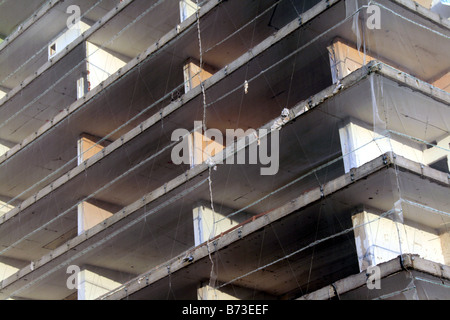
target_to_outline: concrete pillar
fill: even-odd
[[[7,152],[8,151],[15,145],[15,143],[1,139],[0,140],[0,156]],[[0,98],[1,100],[1,96]]]
[[[332,77],[333,83],[336,83],[343,78],[348,75],[352,72],[360,68],[364,65],[375,59],[366,53],[361,52],[352,46],[344,42],[342,39],[336,38],[331,45],[327,48],[329,55]]]
[[[443,19],[450,19],[450,6],[447,1],[444,5],[444,1],[442,0],[432,0],[431,7],[431,11],[436,13]]]
[[[87,73],[87,92],[93,89],[96,87],[119,69],[126,65],[127,61],[132,60],[128,58],[115,52],[107,51],[92,43],[86,41]]]
[[[239,300],[238,298],[221,290],[222,289],[215,289],[207,284],[205,283],[201,283],[198,288],[197,291],[197,299],[200,300]]]
[[[8,197],[0,196],[0,217],[2,216],[17,206],[20,202],[19,200],[13,201],[11,201],[12,199]]]
[[[430,8],[433,1],[434,0],[415,0],[415,2],[416,2],[422,6],[428,9]]]
[[[78,235],[79,235],[110,217],[119,209],[114,205],[96,200],[90,201],[85,201],[78,205]],[[116,208],[116,210],[111,208]]]
[[[424,163],[423,145],[415,142],[403,137],[395,136],[384,136],[372,131],[370,125],[366,124],[359,120],[350,118],[341,123],[339,133],[345,172],[349,172],[351,168],[356,168],[384,154],[391,151],[410,160],[420,163]]]
[[[78,282],[78,300],[93,300],[123,284],[121,278],[124,274],[113,271],[92,266],[84,266],[79,273],[77,278]],[[118,206],[96,199],[91,199],[78,205],[78,234],[81,234],[106,219],[110,217],[119,210]],[[78,165],[80,165],[85,161],[99,152],[111,142],[106,141],[96,146],[96,142],[102,139],[88,134],[82,134],[78,142]]]
[[[226,286],[222,288],[216,289],[212,287],[207,283],[200,283],[197,290],[197,299],[200,300],[256,300],[275,299],[275,297],[263,292],[253,289],[241,287],[234,284],[231,286]]]
[[[434,85],[434,86],[448,92],[450,92],[450,71],[446,73],[439,77],[431,83]]]
[[[440,239],[442,248],[443,260],[444,264],[448,266],[450,266],[450,231],[447,231],[440,234]]]
[[[450,135],[439,139],[436,142],[436,146],[430,147],[427,145],[423,152],[424,158],[423,164],[427,165],[432,166],[438,162],[438,161],[443,162],[444,167],[446,167],[441,170],[450,170],[450,152],[448,151],[450,148]]]
[[[6,91],[2,90],[1,88],[0,90],[0,100],[6,95]]]
[[[210,77],[217,71],[215,68],[204,63],[202,68],[200,68],[199,61],[191,58],[185,62],[183,69],[185,89],[185,93],[194,88],[204,81]]]
[[[229,218],[226,216],[236,211],[229,208],[226,208],[222,206],[216,205],[214,212],[211,208],[211,204],[206,202],[199,202],[197,206],[193,208],[193,220],[195,244],[197,246],[204,242],[209,240],[248,219],[251,216],[242,212]]]
[[[198,8],[197,3],[192,0],[182,0],[179,2],[180,10],[180,22],[182,22],[188,18],[196,12]]]
[[[400,201],[396,203],[396,213],[385,217],[380,217],[380,213],[373,209],[364,208],[363,211],[352,216],[352,220],[354,229],[355,243],[361,272],[369,267],[388,261],[406,253],[417,254],[426,259],[439,263],[444,263],[443,248],[441,242],[447,240],[447,234],[441,238],[436,231],[420,224],[411,222],[405,223],[402,222],[402,205]]]
[[[30,263],[25,261],[4,257],[0,257],[0,281],[1,281],[9,277],[18,271],[25,266]]]
[[[95,144],[102,139],[101,138],[86,133],[82,133],[79,138],[77,143],[78,161],[78,165],[79,165],[99,152],[105,147],[110,144],[110,141],[104,141],[98,144]]]
[[[99,297],[118,287],[124,283],[125,281],[123,273],[115,271],[97,267],[91,266],[86,266],[78,273],[78,300],[94,300]]]
[[[15,207],[9,204],[7,204],[7,202],[0,201],[0,217],[2,216],[14,208]]]

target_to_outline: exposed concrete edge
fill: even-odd
[[[417,255],[413,254],[404,254],[392,260],[377,265],[380,269],[380,275],[381,279],[405,270],[410,270],[410,269],[422,272],[444,279],[450,280],[450,266],[445,265],[421,258]],[[337,281],[332,284],[310,293],[302,296],[296,300],[327,300],[342,294],[366,285],[367,283],[368,276],[366,271],[363,271],[358,274],[353,275]]]
[[[14,88],[5,95],[0,101],[0,108],[10,99],[14,97],[18,93],[22,90],[28,85],[38,78],[47,71],[55,64],[61,60],[67,55],[75,48],[83,42],[88,40],[88,36],[89,37],[102,27],[117,14],[125,8],[135,0],[126,0],[119,3],[115,8],[111,10],[103,17],[76,39],[67,46],[64,51],[59,52],[57,55],[49,60],[43,65],[33,74],[27,77],[22,81],[20,85]]]
[[[186,103],[194,99],[202,94],[201,87],[197,86],[177,100],[172,102],[161,110],[161,112],[153,115],[138,126],[131,130],[93,156],[80,165],[71,170],[24,201],[19,205],[1,217],[0,226],[14,217],[27,208],[52,192],[52,191],[61,186],[77,175],[84,172],[121,147],[175,111],[179,109]],[[239,69],[247,63],[258,56],[272,46],[277,43],[328,8],[327,2],[323,1],[319,5],[314,7],[303,14],[301,23],[296,19],[260,43],[231,63],[225,68],[217,72],[211,77],[203,82],[205,90],[209,89],[222,80]],[[320,96],[324,95],[329,96],[333,95],[334,85],[319,93]],[[299,105],[294,112],[298,116],[302,111],[303,105]],[[342,83],[351,82],[356,75],[352,75],[347,77]],[[40,134],[44,134],[46,130],[51,128],[51,126],[47,126]],[[317,98],[317,103],[323,102],[323,99]],[[61,121],[72,112],[67,112]],[[333,0],[334,3],[341,0]],[[359,72],[363,74],[365,69]],[[214,0],[219,2],[222,0]],[[357,72],[356,76],[360,75]],[[0,166],[2,161],[0,159]]]
[[[436,13],[425,7],[412,0],[389,0],[394,3],[395,3],[400,6],[411,11],[436,24],[440,27],[446,28],[446,29],[450,30],[450,22],[446,19],[444,19]]]
[[[421,93],[433,99],[446,104],[450,107],[450,93],[434,86],[431,84],[417,78],[403,71],[397,69],[387,64],[381,62],[377,63],[374,60],[369,63],[375,62],[373,65],[374,71],[400,84],[413,90]]]

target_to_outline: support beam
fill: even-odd
[[[118,207],[108,203],[102,202],[98,200],[94,200],[90,201],[85,201],[78,205],[78,236],[113,215],[114,212],[117,212]]]
[[[182,0],[179,2],[180,8],[180,22],[183,22],[197,11],[199,7],[194,1],[190,0]]]
[[[86,41],[87,72],[87,76],[86,80],[87,92],[97,87],[100,83],[104,81],[118,70],[126,65],[126,63],[131,59],[128,58],[113,52],[105,50],[94,44]]]

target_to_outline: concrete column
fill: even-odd
[[[87,91],[94,89],[96,87],[119,69],[126,65],[127,61],[132,60],[115,52],[107,51],[92,43],[86,41],[87,72]]]
[[[17,206],[20,202],[19,200],[11,201],[12,199],[8,197],[5,197],[0,195],[0,217],[2,216]]]
[[[217,205],[214,212],[211,208],[211,204],[206,202],[199,202],[197,206],[193,208],[193,220],[195,244],[197,246],[204,242],[209,240],[248,219],[251,216],[242,212],[235,216],[228,218],[226,216],[236,211],[229,208]],[[221,212],[218,212],[219,207]]]
[[[7,204],[7,202],[0,201],[0,217],[2,216],[14,208],[15,207],[9,204]]]
[[[77,143],[78,161],[78,165],[79,165],[99,152],[105,147],[110,144],[110,141],[104,141],[98,144],[95,144],[102,139],[101,138],[86,133],[82,133],[79,138]]]
[[[15,144],[15,143],[1,139],[0,140],[0,156],[2,155],[11,149]],[[0,98],[1,100],[1,96],[0,94]]]
[[[255,300],[276,299],[272,296],[263,292],[248,288],[240,287],[234,284],[231,286],[226,286],[220,289],[216,289],[212,287],[207,283],[200,283],[197,290],[197,299],[200,300]]]
[[[207,284],[203,283],[202,282],[197,290],[197,299],[200,300],[239,300],[239,298],[234,295],[228,293],[221,289],[215,289]]]
[[[375,59],[366,53],[361,52],[352,46],[344,42],[342,39],[336,38],[332,44],[327,48],[329,55],[332,77],[333,83],[336,83],[343,78],[348,75],[352,72],[360,68],[364,65]]]
[[[416,2],[424,7],[428,9],[430,8],[433,1],[434,0],[415,0],[415,2]]]
[[[180,22],[182,22],[188,18],[196,12],[198,8],[197,3],[191,0],[182,0],[179,2],[180,10]]]
[[[352,216],[352,220],[354,229],[355,243],[359,261],[360,271],[366,270],[369,266],[373,266],[393,259],[402,254],[408,253],[413,254],[418,254],[425,259],[440,263],[444,263],[442,240],[448,240],[448,235],[444,235],[440,237],[436,231],[423,225],[411,222],[405,223],[402,222],[402,205],[399,201],[396,205],[396,213],[385,217],[380,217],[380,213],[373,209],[364,208],[363,211]]]
[[[402,137],[389,137],[381,135],[373,131],[368,124],[362,122],[356,119],[347,119],[341,123],[339,131],[340,140],[343,157],[345,173],[349,172],[351,168],[356,168],[386,153],[391,151],[410,160],[424,164],[424,158],[423,145]]]
[[[204,63],[202,68],[200,68],[199,63],[200,62],[196,60],[191,58],[185,62],[183,69],[185,89],[185,93],[194,88],[207,79],[213,75],[217,70],[217,69]]]
[[[202,122],[198,121],[195,121],[194,124],[195,131],[191,135],[189,139],[189,143],[191,167],[200,164],[204,162],[218,153],[224,149],[224,144],[222,134],[219,130],[215,129],[207,129],[205,133],[203,133],[202,126]],[[214,137],[215,140],[211,139]]]
[[[450,152],[448,151],[450,148],[450,135],[439,139],[436,142],[436,146],[428,147],[423,151],[424,159],[423,164],[432,166],[439,161],[443,162],[445,168],[441,170],[450,170]]]
[[[30,263],[25,261],[4,257],[0,257],[0,281],[1,281],[9,277],[18,271],[25,266]]]
[[[0,100],[6,95],[6,91],[4,91],[0,89]],[[1,150],[0,152],[1,154]]]
[[[119,272],[102,268],[91,266],[85,266],[78,275],[78,300],[94,300],[99,297],[118,287],[126,281],[122,272]]]
[[[450,71],[449,71],[438,78],[431,83],[436,87],[448,92],[450,92]]]

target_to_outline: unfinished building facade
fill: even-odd
[[[0,298],[5,299],[150,299],[450,299],[450,25],[444,1],[376,0],[86,0],[44,1],[8,0],[0,2],[0,213]]]

